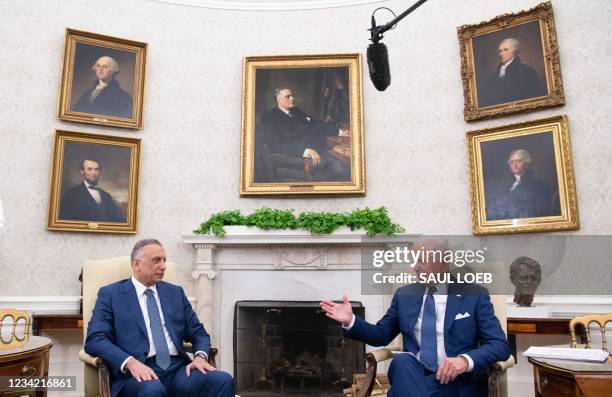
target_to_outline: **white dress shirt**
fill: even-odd
[[[448,287],[445,283],[437,286],[437,292],[433,295],[435,303],[436,313],[436,325],[437,347],[437,353],[438,365],[447,357],[445,349],[444,338],[444,325],[446,306],[448,295],[447,296]],[[418,344],[420,345],[421,341],[421,329],[424,305],[428,293],[424,293],[419,314],[413,329],[414,334]],[[467,360],[468,364],[468,372],[473,370],[474,363],[470,356],[466,354],[459,354]],[[355,320],[355,315],[353,314],[352,320],[348,326],[341,326],[348,331],[353,327]],[[416,353],[416,357],[420,360],[420,351]]]
[[[101,201],[101,196],[99,191],[96,189],[90,189],[89,187],[93,185],[89,184],[85,179],[84,182],[86,186],[89,193],[96,202],[98,204],[100,204],[102,200]]]
[[[141,283],[132,276],[131,280],[134,285],[145,323],[150,346],[150,349],[147,357],[153,357],[156,353],[150,323],[150,319],[148,314],[146,290],[148,289],[152,290],[159,312],[162,324],[164,335],[168,346],[169,354],[171,355],[178,355],[178,352],[173,342],[167,329],[156,286],[147,287]]]
[[[158,308],[162,324],[164,334],[168,347],[169,353],[172,357],[179,354],[171,338],[167,329],[156,286],[147,287],[141,283],[132,276],[131,280],[135,288],[139,303],[143,316],[149,342],[150,349],[147,358],[157,355],[153,339],[147,305],[147,297],[145,294],[146,289],[151,289]],[[122,372],[126,363],[133,356],[129,356],[121,365]]]
[[[146,301],[147,298],[144,292],[148,288],[132,276],[131,280],[135,288],[139,303],[143,316],[148,337],[150,348],[147,358],[155,355],[156,353],[151,330]],[[155,285],[149,287],[154,293],[154,297],[159,311],[165,338],[168,345],[169,353],[171,356],[179,354],[168,332],[160,302]],[[203,351],[196,351],[193,356],[202,355],[205,359],[209,359],[207,353]],[[128,356],[121,365],[120,370],[124,373],[124,365],[134,356]]]
[[[512,59],[503,64],[500,68],[499,74],[498,77],[500,78],[504,78],[506,73],[506,69],[514,60],[514,58],[512,58]]]
[[[517,188],[521,181],[521,175],[515,174],[514,173],[515,181],[512,186],[511,185],[510,191],[513,191]]]
[[[89,104],[91,105],[95,100],[102,90],[106,88],[108,84],[102,81],[103,80],[98,80],[98,84],[92,92],[89,99]]]

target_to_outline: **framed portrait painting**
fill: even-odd
[[[244,196],[277,195],[365,195],[364,136],[362,100],[362,79],[361,56],[357,54],[334,55],[278,56],[248,57],[244,60],[241,155],[240,194]]]
[[[489,21],[474,25],[465,25],[457,28],[460,45],[461,61],[461,71],[464,93],[464,117],[466,121],[496,117],[543,108],[563,105],[565,102],[552,7],[550,1],[539,5],[530,10],[512,14],[504,14]]]
[[[143,128],[143,111],[145,68],[147,44],[134,41],[74,30],[67,29],[66,34],[59,102],[58,103],[58,117],[63,120],[138,129]]]
[[[578,210],[567,117],[559,116],[552,118],[481,130],[467,132],[473,233],[477,235],[509,233],[552,231],[579,229]]]
[[[57,130],[55,136],[51,178],[48,221],[48,230],[114,233],[136,233],[137,229],[138,186],[140,157],[140,139],[108,136]]]

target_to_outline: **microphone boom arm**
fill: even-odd
[[[371,36],[370,40],[374,43],[378,43],[383,37],[383,33],[391,29],[400,21],[428,0],[418,0],[409,8],[403,12],[398,16],[389,22],[384,25],[377,26],[373,13],[371,17],[371,21],[372,27],[370,28]]]

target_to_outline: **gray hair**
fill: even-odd
[[[99,58],[98,58],[94,64],[92,66],[92,70],[96,71],[96,65],[101,62],[108,62],[108,63],[113,74],[115,74],[119,72],[119,66],[116,60],[109,56],[103,56]]]
[[[133,264],[136,259],[140,257],[141,253],[143,247],[150,245],[156,245],[162,247],[163,247],[162,244],[156,239],[149,238],[145,239],[142,239],[137,242],[134,246],[133,248],[130,256],[131,264]]]
[[[510,44],[513,48],[513,53],[516,55],[518,55],[520,51],[520,44],[518,40],[514,38],[505,38],[500,44],[500,45],[506,42]]]
[[[531,163],[532,160],[530,154],[527,150],[523,149],[519,149],[511,152],[508,158],[508,162],[515,155],[519,156],[526,163]]]

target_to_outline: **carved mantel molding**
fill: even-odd
[[[369,238],[364,231],[352,231],[345,227],[329,235],[314,235],[302,230],[280,230],[268,231],[240,226],[226,226],[226,237],[220,237],[209,235],[182,235],[183,243],[192,245],[195,250],[192,275],[196,280],[203,276],[211,280],[215,278],[218,271],[222,269],[241,270],[298,270],[337,269],[356,270],[360,268],[360,258],[349,259],[343,258],[334,258],[334,254],[341,250],[357,250],[375,247],[387,247],[399,241],[410,240],[411,235],[400,235],[392,237],[381,237]]]

